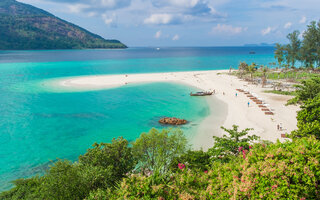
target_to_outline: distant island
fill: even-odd
[[[261,43],[259,44],[245,44],[242,46],[249,47],[258,47],[263,46],[261,47],[266,46],[274,46],[277,44],[273,43]]]
[[[117,40],[107,40],[80,27],[59,18],[43,10],[30,5],[18,2],[14,0],[0,0],[0,50],[27,50],[50,49],[80,49],[103,48],[117,49],[122,48],[126,48],[128,47]]]

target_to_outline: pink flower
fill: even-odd
[[[209,172],[207,170],[203,172],[207,174]]]
[[[240,153],[243,149],[242,145],[241,148],[240,146],[238,150]]]
[[[277,185],[273,185],[272,188],[273,189],[277,188],[278,186]]]
[[[252,146],[249,146],[249,149],[252,149]]]
[[[185,165],[181,163],[178,164],[179,169],[181,169],[181,170],[185,168]]]
[[[244,160],[246,157],[246,153],[243,149],[242,151]]]

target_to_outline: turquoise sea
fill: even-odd
[[[162,48],[158,50],[154,48],[131,48],[124,50],[74,50],[40,51],[0,51],[0,191],[12,187],[11,181],[18,178],[24,178],[43,173],[51,162],[58,158],[74,160],[95,142],[108,142],[115,137],[122,136],[131,141],[138,137],[141,132],[148,131],[151,127],[162,128],[157,122],[161,116],[173,116],[187,119],[192,122],[182,127],[183,130],[188,137],[192,137],[202,120],[211,113],[206,98],[191,98],[188,94],[196,89],[188,86],[170,83],[156,83],[129,85],[122,87],[98,91],[76,92],[65,92],[55,93],[40,87],[37,83],[54,78],[89,75],[108,74],[121,74],[184,71],[226,69],[232,67],[236,68],[240,61],[253,62],[266,65],[274,61],[273,47],[215,47],[193,48]],[[254,50],[257,54],[248,54]],[[211,112],[215,113],[214,105]]]

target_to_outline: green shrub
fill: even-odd
[[[320,95],[319,95],[313,99],[306,101],[304,105],[301,106],[302,109],[298,112],[297,119],[298,123],[297,124],[298,130],[293,131],[292,134],[293,137],[302,137],[310,135],[314,135],[318,140],[320,137]]]
[[[170,170],[174,172],[178,171],[180,169],[177,167],[179,164],[180,163],[185,164],[188,169],[203,171],[207,171],[209,169],[210,163],[210,157],[208,153],[201,150],[196,151],[188,150],[188,151],[179,157],[174,158],[171,164],[170,165]]]
[[[235,156],[236,156],[240,153],[241,155],[244,150],[248,150],[250,148],[250,144],[254,141],[259,139],[259,137],[255,135],[248,135],[250,130],[253,130],[249,128],[248,128],[241,131],[238,130],[239,126],[235,125],[233,125],[233,129],[227,129],[223,127],[221,127],[224,131],[228,133],[228,135],[223,135],[223,137],[221,137],[213,136],[213,137],[215,141],[214,146],[208,150],[208,154],[212,157],[210,158],[214,160],[219,160],[223,162],[227,162]]]
[[[319,189],[320,177],[320,142],[313,137],[308,138],[295,139],[291,142],[279,143],[267,145],[261,144],[256,144],[249,150],[245,150],[245,156],[241,155],[227,163],[214,162],[208,172],[201,172],[184,168],[167,177],[163,177],[161,181],[154,181],[152,176],[148,177],[140,175],[133,175],[123,180],[117,190],[113,191],[98,191],[97,195],[104,195],[111,199],[320,199]]]
[[[184,153],[187,149],[187,139],[183,134],[181,130],[174,129],[158,131],[158,130],[153,128],[147,133],[142,133],[138,139],[133,143],[133,154],[135,158],[138,162],[138,167],[142,169],[142,172],[147,171],[155,171],[159,172],[164,173],[168,172],[170,164],[174,158],[178,157]]]
[[[129,145],[128,141],[120,137],[118,139],[114,139],[109,143],[104,143],[96,144],[98,143],[92,144],[94,148],[90,149],[83,155],[79,156],[79,163],[86,166],[91,167],[99,167],[104,169],[108,169],[113,174],[108,178],[110,183],[114,183],[119,180],[123,178],[125,174],[134,169],[136,163],[133,157],[132,148],[127,145]]]

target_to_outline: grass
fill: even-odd
[[[308,78],[315,77],[319,76],[319,74],[316,74],[303,71],[293,72],[294,71],[284,72],[277,73],[279,72],[272,72],[272,71],[267,73],[267,79],[274,80],[292,79],[296,80],[297,81]],[[255,72],[254,75],[256,77],[262,77],[262,72]]]
[[[268,80],[282,80],[289,79],[299,82],[302,80],[307,79],[313,77],[319,77],[320,75],[320,74],[314,73],[310,73],[306,71],[297,71],[279,72],[270,71],[266,73],[266,75]],[[259,70],[252,74],[254,78],[259,77],[263,77],[263,73]],[[232,75],[237,75],[238,73],[238,71],[234,71],[233,70]],[[250,75],[247,73],[243,75],[245,77]]]
[[[283,95],[295,96],[296,94],[296,92],[294,91],[286,91],[272,90],[266,90],[262,92],[267,93],[271,93]]]

